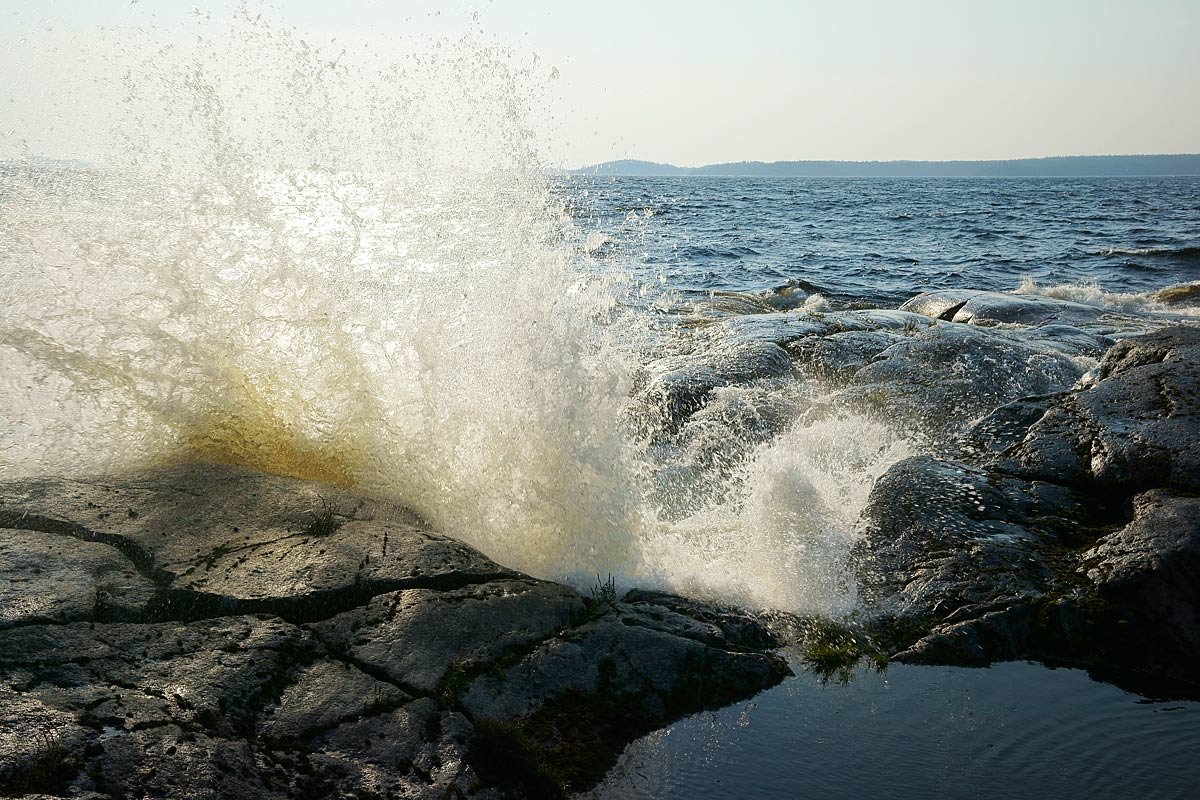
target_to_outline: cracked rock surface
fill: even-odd
[[[853,555],[877,636],[892,658],[909,662],[976,664],[1025,658],[1080,665],[1143,692],[1200,695],[1200,328],[1175,327],[1119,341],[1106,354],[1093,374],[1070,392],[1021,399],[978,421],[963,437],[960,458],[913,457],[897,463],[877,482],[864,515],[865,532]]]
[[[598,780],[626,742],[679,716],[746,697],[781,680],[788,672],[772,634],[751,616],[666,595],[633,592],[627,600],[585,598],[569,588],[504,569],[465,544],[431,531],[409,511],[326,485],[213,465],[193,464],[96,479],[26,479],[0,485],[0,796],[286,798],[555,796]]]

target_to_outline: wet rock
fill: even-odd
[[[635,589],[624,594],[623,603],[636,612],[637,623],[716,646],[726,650],[769,650],[783,646],[786,642],[768,627],[760,616],[738,609],[695,600],[659,591]]]
[[[667,357],[647,365],[634,405],[633,413],[646,434],[655,437],[677,433],[686,419],[705,406],[714,390],[736,384],[747,384],[758,381],[776,381],[791,376],[793,370],[790,358],[783,349],[771,343],[748,340],[721,344],[689,355]]]
[[[971,290],[942,290],[918,295],[901,305],[901,310],[914,312],[945,321],[991,327],[1000,326],[1010,328],[1017,326],[1033,329],[1059,327],[1086,331],[1099,336],[1121,337],[1145,334],[1170,324],[1170,320],[1157,316],[1039,295]]]
[[[633,737],[681,715],[745,696],[777,682],[787,669],[755,619],[665,596],[617,606],[495,565],[470,547],[426,529],[412,513],[329,486],[211,465],[159,469],[103,479],[18,479],[0,484],[0,541],[6,560],[7,629],[0,629],[0,793],[52,794],[54,797],[350,798],[365,796],[497,798],[532,790],[554,797],[597,779]],[[564,766],[561,780],[495,767],[514,751],[522,764]],[[613,720],[611,697],[636,698],[636,726]],[[489,706],[487,718],[464,701],[479,685],[482,696],[498,693],[506,699]],[[518,681],[514,666],[536,663],[546,679]],[[561,674],[541,654],[573,651]],[[615,673],[606,666],[616,652],[632,666]],[[97,603],[99,588],[120,597]]]
[[[804,338],[788,343],[786,348],[804,374],[819,380],[842,384],[849,380],[855,372],[873,361],[886,349],[905,340],[905,335],[891,331],[852,331]]]
[[[1100,307],[1035,295],[1018,295],[994,292],[982,292],[971,296],[955,313],[951,321],[983,325],[1014,324],[1029,326],[1063,325],[1074,326],[1093,324],[1110,312]]]
[[[422,698],[394,711],[344,723],[315,738],[310,745],[312,766],[330,785],[354,787],[355,793],[340,792],[329,796],[406,797],[437,799],[447,797],[479,796],[480,781],[464,758],[473,726],[462,714],[443,710],[434,700]]]
[[[682,621],[673,613],[613,603],[592,621],[550,641],[499,672],[480,676],[463,696],[462,703],[475,719],[523,719],[526,732],[551,754],[555,769],[573,785],[587,785],[602,777],[588,751],[609,751],[628,736],[642,734],[656,727],[654,720],[675,716],[683,707],[718,707],[745,693],[749,686],[775,684],[790,672],[781,658],[759,652],[731,651],[702,643],[715,628]]]
[[[363,608],[348,612],[314,626],[326,643],[392,680],[426,694],[433,694],[452,668],[461,672],[499,660],[504,654],[538,644],[567,627],[584,609],[583,599],[575,592],[557,584],[528,580],[502,580],[450,591],[411,590],[379,595]]]
[[[996,469],[1030,479],[1051,481],[1098,491],[1118,489],[1127,496],[1151,487],[1171,487],[1200,493],[1200,328],[1174,328],[1119,342],[1105,355],[1098,370],[1098,381],[1086,389],[1065,396],[1053,404],[1030,426],[1020,442],[1002,453],[995,463]]]
[[[1099,360],[1115,342],[1114,338],[1099,332],[1085,330],[1069,325],[1049,324],[1020,331],[1020,335],[1032,342],[1037,342],[1048,348],[1068,356]]]
[[[963,325],[940,325],[926,329],[884,350],[877,359],[855,372],[843,397],[849,401],[922,430],[944,434],[959,430],[967,423],[1014,399],[1070,389],[1086,370],[1084,365],[1058,352],[1004,332]]]
[[[1169,306],[1177,306],[1182,307],[1193,306],[1200,302],[1200,282],[1178,284],[1167,287],[1150,294],[1151,299]]]
[[[258,718],[256,730],[260,737],[282,741],[304,738],[351,720],[371,716],[376,713],[400,706],[413,698],[394,685],[373,678],[351,665],[337,660],[323,658],[297,670],[279,697],[265,706]]]
[[[1038,595],[1053,586],[1057,564],[1045,554],[1063,545],[1077,526],[1096,514],[1078,494],[1059,486],[997,475],[967,464],[920,455],[897,463],[876,483],[864,515],[864,535],[853,554],[860,576],[862,597],[876,611],[918,627],[930,620],[944,621],[966,608],[1012,602]]]
[[[912,298],[901,305],[899,310],[918,314],[945,321],[953,321],[954,315],[973,297],[981,293],[977,290],[963,290],[943,290],[923,293]]]
[[[864,517],[864,535],[853,558],[875,635],[889,647],[892,658],[908,662],[985,664],[995,660],[1030,658],[1085,665],[1105,677],[1141,690],[1200,693],[1200,496],[1196,458],[1200,443],[1200,329],[1169,329],[1117,343],[1106,355],[1090,380],[1074,391],[1023,400],[998,409],[965,433],[963,453],[973,464],[919,457],[897,463],[876,483]]]
[[[771,343],[785,348],[789,343],[815,336],[826,336],[840,333],[884,330],[910,333],[930,327],[933,323],[924,315],[903,311],[872,309],[864,310],[829,312],[802,310],[787,312],[752,314],[730,318],[708,328],[704,331],[718,340],[751,340]]]
[[[58,794],[68,785],[76,770],[75,755],[94,738],[94,733],[80,724],[74,715],[47,704],[27,694],[0,684],[0,791],[7,795],[41,790]]]
[[[39,622],[65,622],[96,619],[113,620],[138,618],[154,596],[155,585],[139,573],[130,561],[115,548],[95,542],[85,542],[37,531],[11,529],[0,532],[0,629]]]
[[[1112,662],[1150,673],[1166,675],[1185,681],[1196,681],[1200,662],[1200,497],[1157,488],[1133,498],[1133,517],[1127,525],[1103,537],[1080,555],[1080,569],[1095,587],[1104,616],[1105,629],[1114,635],[1107,643]]]
[[[900,309],[948,321],[983,325],[1016,324],[1027,326],[1058,325],[1092,325],[1111,312],[1099,307],[1036,295],[1024,295],[974,290],[942,290],[918,295],[902,304]]]
[[[0,486],[0,525],[19,524],[115,547],[162,588],[155,611],[162,617],[204,616],[213,613],[278,613],[293,618],[326,616],[381,591],[421,585],[457,585],[516,573],[501,569],[465,544],[429,532],[411,512],[388,504],[360,498],[335,487],[228,467],[192,465],[127,475],[111,481],[48,479],[11,481]]]

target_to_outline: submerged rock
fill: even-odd
[[[895,659],[912,662],[985,664],[997,660],[1033,658],[1084,665],[1142,688],[1147,680],[1200,692],[1200,428],[1200,328],[1174,328],[1119,342],[1105,355],[1093,380],[1070,392],[1018,401],[982,419],[964,438],[964,454],[973,464],[922,457],[899,462],[877,482],[864,515],[864,535],[853,556],[875,632]]]
[[[771,650],[778,644],[758,622],[676,598],[597,599],[502,568],[468,546],[432,531],[405,509],[320,484],[213,465],[185,465],[102,479],[27,479],[0,483],[0,594],[6,602],[0,640],[0,791],[75,797],[502,797],[507,793],[556,795],[598,779],[630,739],[685,714],[752,694],[781,680],[788,668]]]
[[[1177,306],[1182,307],[1193,306],[1200,302],[1200,281],[1190,283],[1184,283],[1166,287],[1151,294],[1151,299],[1169,306]]]

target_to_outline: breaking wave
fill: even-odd
[[[628,429],[627,408],[635,373],[659,326],[625,296],[646,291],[598,264],[580,238],[547,180],[527,118],[539,109],[540,68],[480,33],[433,41],[393,42],[394,60],[317,48],[294,31],[243,9],[231,21],[196,18],[184,44],[161,45],[150,28],[118,43],[107,67],[125,78],[105,156],[91,169],[13,161],[0,174],[0,470],[0,476],[92,473],[199,458],[351,486],[408,504],[438,528],[472,543],[500,562],[538,575],[590,582],[596,574],[792,610],[845,608],[854,596],[840,565],[872,479],[906,451],[900,438],[851,415],[798,426],[742,458],[721,499],[680,515],[664,515],[650,488],[654,456]]]
[[[1013,292],[1017,294],[1042,296],[1126,312],[1146,312],[1192,316],[1200,316],[1200,282],[1175,284],[1155,291],[1138,293],[1106,291],[1096,283],[1081,283],[1044,286],[1033,279],[1025,277]]]

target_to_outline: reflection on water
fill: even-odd
[[[892,665],[883,675],[863,670],[849,684],[825,683],[797,668],[798,676],[748,702],[689,718],[631,744],[608,778],[587,798],[856,798],[870,797],[1019,798],[1173,798],[1192,797],[1200,780],[1200,702],[1148,701],[1107,684],[1095,683],[1082,670],[1052,669],[1029,663],[1007,663],[984,669]]]

